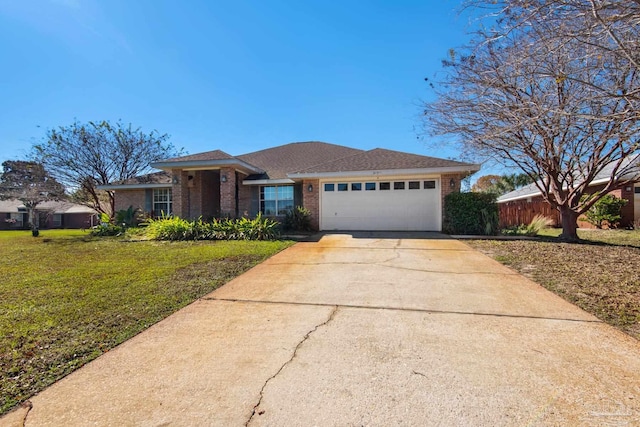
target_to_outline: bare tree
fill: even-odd
[[[470,0],[466,0],[463,7],[485,10],[484,18],[495,18],[498,24],[485,34],[490,34],[493,40],[515,30],[521,30],[529,26],[544,24],[556,30],[545,36],[550,38],[571,39],[589,45],[607,55],[617,55],[629,61],[636,69],[640,65],[640,0]],[[568,21],[573,22],[573,25],[562,25]]]
[[[47,173],[43,166],[35,162],[21,161],[6,161],[2,163],[3,168],[3,172],[0,176],[0,199],[16,199],[21,201],[24,205],[29,215],[32,233],[35,238],[39,233],[39,217],[36,209],[38,205],[47,201],[54,200],[58,200],[64,196],[64,187]]]
[[[566,14],[562,6],[544,11],[504,9],[493,29],[479,31],[473,44],[443,63],[448,72],[442,84],[435,88],[437,99],[423,106],[426,129],[433,135],[452,135],[465,151],[478,157],[493,159],[507,166],[516,166],[532,179],[546,201],[560,211],[563,229],[562,238],[577,241],[577,218],[606,193],[639,178],[635,165],[639,153],[640,135],[638,104],[640,77],[637,66],[629,56],[620,52],[620,44],[613,37],[591,40],[588,35],[578,36],[585,21],[585,15]],[[611,177],[602,190],[583,199],[595,177],[606,172]],[[629,40],[629,34],[638,30],[620,25],[615,28],[620,40]],[[508,7],[526,1],[503,1]],[[532,3],[548,4],[543,0]]]
[[[115,209],[115,200],[113,192],[97,190],[97,186],[126,180],[151,170],[149,164],[178,154],[172,144],[168,142],[169,136],[165,134],[160,135],[155,130],[147,134],[138,129],[119,121],[114,124],[102,120],[102,122],[75,123],[67,127],[49,130],[45,141],[34,146],[34,157],[45,165],[52,175],[72,190],[76,202],[84,204],[98,211],[113,216]]]

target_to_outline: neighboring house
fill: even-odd
[[[552,208],[549,203],[543,200],[539,190],[533,183],[501,196],[497,200],[499,207],[500,227],[516,226],[530,223],[534,216],[543,215],[553,220],[556,226],[561,226],[560,214],[558,210]],[[622,188],[614,190],[609,193],[619,198],[627,200],[627,204],[622,208],[620,227],[632,227],[636,221],[640,221],[640,183],[626,185]],[[602,190],[611,177],[611,168],[605,168],[601,173],[597,175],[588,189],[589,193]],[[581,218],[577,221],[580,228],[596,228]]]
[[[297,142],[238,156],[232,156],[219,150],[180,157],[154,163],[150,166],[164,171],[100,187],[102,189],[115,191],[116,211],[132,206],[156,216],[172,214],[184,218],[199,218],[254,216],[259,213],[280,219],[295,206],[303,206],[311,212],[312,225],[319,230],[418,230],[441,231],[443,199],[450,192],[459,191],[461,180],[480,169],[478,165],[382,149],[362,150],[321,142]]]
[[[39,217],[39,228],[43,229],[60,228],[89,228],[97,224],[97,215],[95,211],[85,206],[63,201],[48,201],[37,205],[36,210]],[[28,211],[21,201],[14,199],[8,200],[0,200],[0,230],[13,229],[28,229],[31,221]]]

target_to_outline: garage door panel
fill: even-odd
[[[361,191],[351,191],[351,184],[348,191],[323,191],[321,197],[321,225],[323,230],[394,230],[398,231],[411,230],[436,231],[441,230],[439,185],[434,189],[414,189],[409,190],[405,183],[405,190],[384,190],[364,191],[364,184]]]

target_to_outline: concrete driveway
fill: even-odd
[[[31,408],[24,406],[0,420],[0,426],[118,425],[157,426],[173,425],[266,426],[464,426],[625,426],[640,425],[640,344],[461,242],[432,234],[379,234],[327,235],[317,242],[297,244],[113,350],[31,399]]]

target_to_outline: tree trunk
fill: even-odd
[[[560,206],[560,212],[562,227],[562,234],[560,235],[560,239],[566,241],[574,242],[579,240],[577,233],[577,227],[578,229],[577,220],[579,215],[574,211],[568,207],[564,206]]]
[[[38,214],[35,208],[29,208],[29,213],[31,226],[32,236],[34,237],[38,237],[39,235],[39,219]]]

